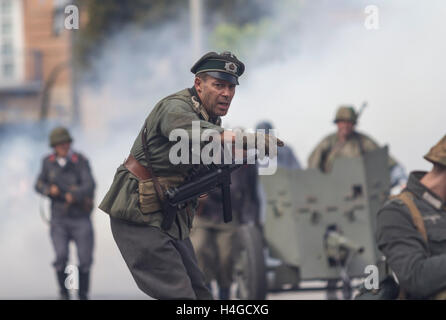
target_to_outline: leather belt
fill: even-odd
[[[130,154],[124,163],[125,168],[126,168],[134,175],[140,180],[144,180],[152,178],[152,176],[148,170],[144,166],[140,164],[132,154]]]

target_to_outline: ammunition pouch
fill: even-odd
[[[139,180],[138,187],[139,199],[139,203],[140,209],[143,214],[150,214],[157,213],[162,211],[162,206],[157,196],[153,180],[152,178],[143,180]],[[175,187],[181,184],[184,180],[184,176],[171,176],[167,177],[158,177],[158,180],[164,193],[169,187]]]

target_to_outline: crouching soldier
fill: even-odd
[[[433,163],[433,168],[428,172],[411,172],[406,189],[398,196],[388,202],[379,212],[377,218],[377,243],[379,248],[386,257],[389,265],[397,277],[400,287],[400,298],[413,299],[446,299],[446,135],[426,154],[425,159]]]

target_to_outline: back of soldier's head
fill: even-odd
[[[446,135],[435,145],[434,145],[424,157],[427,160],[434,164],[434,169],[438,171],[439,170],[445,170],[446,168]]]

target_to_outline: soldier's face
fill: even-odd
[[[55,145],[54,148],[55,152],[58,157],[66,157],[70,149],[71,143],[69,142],[65,142],[67,143],[63,143]]]
[[[338,130],[338,135],[342,138],[346,138],[350,136],[353,133],[355,126],[352,121],[339,121],[335,124],[337,124]]]
[[[228,111],[233,97],[235,93],[235,85],[227,81],[218,79],[208,75],[205,81],[197,77],[195,79],[195,87],[200,98],[206,110],[211,117],[222,116],[226,115]]]

